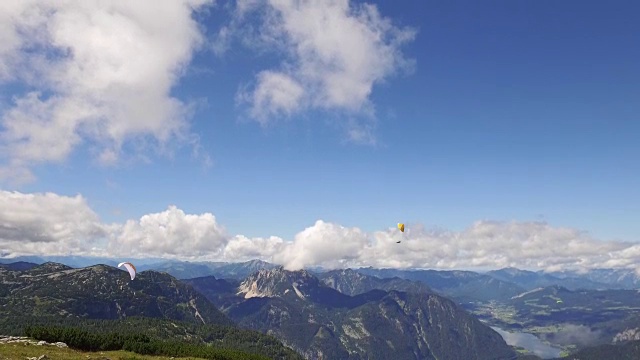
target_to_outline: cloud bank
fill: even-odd
[[[109,226],[102,224],[97,215],[89,206],[86,200],[80,195],[72,197],[62,196],[52,193],[26,194],[16,192],[0,191],[0,253],[13,253],[22,254],[45,253],[64,255],[73,252],[90,255],[94,253],[103,244],[99,242],[106,237],[110,230]]]
[[[3,2],[0,14],[0,84],[11,85],[20,84],[21,94],[14,97],[8,109],[3,109],[0,119],[0,177],[18,181],[33,181],[31,166],[38,163],[63,161],[79,146],[88,143],[96,159],[105,164],[113,164],[120,158],[123,147],[127,145],[140,155],[150,148],[163,152],[169,151],[170,143],[197,144],[197,138],[189,132],[190,105],[171,96],[170,91],[184,71],[196,49],[204,43],[204,37],[192,14],[213,0],[181,0],[157,2],[120,0],[106,1],[9,0]]]
[[[351,228],[320,220],[300,232],[291,241],[277,237],[255,238],[228,234],[212,213],[187,214],[175,206],[170,206],[164,211],[145,215],[136,220],[130,220],[122,224],[103,224],[81,195],[71,197],[48,193],[25,194],[18,192],[0,191],[0,253],[13,256],[34,254],[111,256],[132,258],[141,257],[160,257],[188,260],[208,260],[241,261],[258,258],[282,264],[288,269],[298,269],[309,266],[323,266],[328,268],[365,266],[407,268],[500,268],[509,266],[553,271],[598,268],[637,268],[640,263],[640,243],[597,240],[580,230],[552,226],[543,222],[513,222],[479,221],[462,231],[428,230],[419,225],[408,224],[404,235],[392,227],[369,233],[355,227]]]
[[[249,116],[264,125],[279,117],[286,117],[311,109],[339,111],[351,120],[347,122],[348,133],[352,140],[360,142],[372,142],[373,138],[370,121],[363,123],[352,120],[356,116],[373,117],[374,107],[370,100],[373,86],[402,70],[411,69],[414,60],[405,58],[400,47],[414,39],[417,32],[413,29],[396,27],[389,19],[382,16],[374,4],[355,4],[347,0],[309,1],[279,0],[239,0],[231,24],[220,31],[215,49],[224,49],[233,33],[238,34],[247,45],[265,51],[274,51],[285,56],[278,68],[261,70],[257,75],[254,84],[240,91],[238,98],[241,103],[249,105]],[[247,25],[246,18],[254,21],[257,13],[261,23],[256,29]]]

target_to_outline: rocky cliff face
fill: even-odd
[[[227,314],[240,324],[274,335],[309,359],[513,359],[516,355],[500,335],[471,316],[450,300],[425,291],[414,292],[388,291],[377,289],[353,296],[346,295],[328,286],[306,271],[288,271],[280,267],[270,270],[261,270],[247,277],[235,291],[238,301],[226,310]],[[339,283],[347,284],[347,280],[336,278]],[[372,279],[356,277],[364,282]]]
[[[293,272],[284,270],[283,267],[277,267],[271,270],[262,269],[249,276],[242,282],[238,288],[238,295],[242,295],[246,299],[254,297],[286,297],[293,296],[302,299],[309,296],[309,290],[319,287],[319,280],[304,270]]]
[[[640,340],[640,328],[634,328],[630,329],[627,329],[615,335],[613,339],[613,343],[617,343],[621,342],[630,341]]]

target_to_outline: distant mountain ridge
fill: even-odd
[[[470,271],[452,270],[392,269],[379,269],[370,267],[353,269],[358,272],[383,278],[389,278],[398,277],[403,279],[416,280],[416,276],[430,279],[423,272],[432,272],[431,275],[439,273],[439,276],[431,276],[430,281],[436,282],[452,278],[465,279],[468,284],[473,281],[488,282],[484,276],[489,276],[504,283],[510,283],[523,290],[529,290],[539,287],[558,285],[574,290],[582,288],[589,289],[629,289],[640,288],[640,275],[632,269],[595,269],[582,273],[571,271],[548,272],[523,270],[511,267],[488,271],[486,273]],[[126,259],[135,263],[140,271],[149,270],[163,271],[179,279],[187,279],[212,275],[219,279],[231,279],[242,280],[254,272],[261,269],[273,269],[279,265],[256,259],[243,262],[182,261],[150,258],[152,259]],[[104,264],[115,266],[123,259],[77,256],[21,256],[12,258],[0,258],[0,264],[14,263],[21,261],[39,264],[46,262],[53,262],[60,263],[73,267],[83,267],[99,264]],[[311,273],[319,275],[333,270],[326,270],[319,267],[308,268]],[[457,297],[464,297],[464,291],[454,291],[450,289],[449,293],[455,293]],[[505,288],[499,291],[508,293],[512,290]],[[424,282],[435,289],[443,286],[433,286],[428,282]],[[494,283],[493,289],[498,290]],[[508,284],[502,284],[504,288]]]
[[[586,274],[582,276],[576,273],[546,273],[542,271],[533,272],[533,271],[522,270],[515,268],[504,268],[497,270],[489,271],[486,274],[500,280],[514,283],[528,290],[540,287],[556,285],[565,287],[572,290],[583,289],[600,289],[623,288],[626,286],[615,281],[602,282],[594,281],[592,276]]]
[[[29,262],[21,261],[17,261],[19,262],[8,263],[4,264],[0,263],[0,268],[4,268],[9,270],[18,271],[23,271],[28,270],[34,267],[38,266],[38,264]]]
[[[139,267],[151,264],[156,264],[170,262],[175,262],[179,263],[182,261],[173,260],[169,260],[158,258],[128,259],[104,257],[66,255],[44,256],[29,256],[4,257],[0,257],[0,264],[7,264],[21,262],[33,263],[39,265],[49,262],[63,264],[75,268],[81,268],[101,264],[112,266],[116,267],[119,262],[131,260]]]
[[[487,275],[469,271],[423,270],[406,270],[388,269],[360,268],[354,270],[360,273],[373,276],[380,278],[390,278],[397,277],[403,279],[422,282],[434,291],[462,302],[475,301],[504,300],[508,299],[526,290],[525,289],[511,282],[503,281]]]
[[[610,289],[635,289],[640,288],[640,273],[638,273],[632,269],[594,269],[585,273],[581,273],[572,271],[554,272],[549,274],[561,279],[569,277],[578,278],[583,278],[601,284],[607,284]]]
[[[153,263],[138,266],[139,271],[153,270],[166,273],[178,279],[182,279],[193,278],[211,275],[212,273],[212,268],[207,264],[199,263],[168,261]]]
[[[424,282],[402,279],[398,277],[388,278],[380,278],[364,274],[352,269],[344,269],[342,270],[334,270],[319,274],[318,277],[324,284],[344,294],[352,296],[368,292],[376,289],[388,291],[393,290],[408,292],[415,292],[434,293]]]
[[[188,279],[207,276],[214,276],[218,278],[233,279],[239,280],[243,279],[255,271],[262,269],[271,269],[278,266],[261,260],[252,260],[240,263],[212,262],[195,262],[167,261],[151,263],[140,266],[140,270],[155,270],[165,272],[179,279]]]

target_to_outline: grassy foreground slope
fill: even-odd
[[[201,350],[193,348],[207,347],[212,350],[218,349],[220,354],[235,352],[244,354],[242,358],[254,358],[255,355],[273,359],[292,360],[302,360],[301,356],[290,349],[283,346],[278,340],[273,337],[253,331],[226,326],[213,324],[201,325],[163,319],[142,318],[141,317],[115,320],[93,319],[61,318],[57,317],[37,318],[24,316],[7,319],[0,319],[0,334],[19,336],[27,335],[50,342],[70,342],[62,335],[56,335],[36,336],[28,331],[30,327],[74,329],[78,332],[91,334],[92,342],[104,342],[97,338],[116,333],[123,336],[142,335],[153,342],[163,342],[168,345],[163,347],[173,349],[184,346],[184,351],[171,355],[176,356],[197,354]],[[139,350],[135,347],[128,348],[139,353],[148,353],[149,346],[145,345]],[[94,349],[86,346],[85,350]]]
[[[60,348],[53,346],[40,346],[28,345],[24,343],[12,343],[4,344],[0,343],[0,360],[23,360],[27,358],[37,358],[45,354],[49,359],[64,360],[75,360],[79,359],[94,360],[103,359],[107,358],[113,360],[148,360],[167,359],[167,356],[153,356],[141,355],[126,351],[85,352],[67,348]],[[177,357],[174,359],[191,360],[201,360],[202,358],[187,357],[183,358]]]

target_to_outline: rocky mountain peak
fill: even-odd
[[[356,271],[350,268],[346,268],[348,269],[341,269],[340,272],[341,275],[345,276],[364,277],[364,275],[359,273]]]
[[[281,265],[271,269],[261,269],[247,277],[238,288],[238,295],[244,295],[245,298],[258,297],[279,297],[291,295],[304,299],[306,290],[320,286],[319,280],[315,277],[305,270],[290,271],[284,269]]]
[[[71,270],[75,268],[59,263],[51,262],[47,262],[40,265],[34,267],[28,271],[29,274],[34,275],[44,274],[57,272],[67,270]]]
[[[264,268],[268,268],[273,267],[272,264],[269,263],[259,259],[255,259],[245,262],[245,265],[251,268],[260,269]]]

